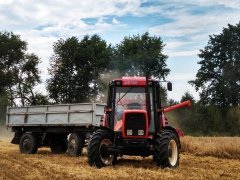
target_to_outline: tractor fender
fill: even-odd
[[[97,130],[101,129],[107,131],[112,134],[114,134],[114,130],[108,127],[104,126],[101,126],[96,129]]]
[[[178,128],[174,128],[170,126],[166,126],[162,128],[164,129],[162,130],[169,130],[173,131],[176,135],[178,139],[179,143],[179,147],[181,148],[180,138],[184,137],[183,136],[183,132]]]

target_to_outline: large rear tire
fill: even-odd
[[[95,131],[92,136],[89,142],[88,147],[87,155],[88,159],[88,162],[90,166],[96,166],[97,168],[101,168],[105,166],[113,165],[115,164],[117,159],[116,155],[111,155],[107,153],[107,147],[113,144],[113,135],[107,131],[105,130],[100,129],[96,131]]]
[[[23,154],[34,154],[36,153],[38,149],[37,138],[32,134],[28,133],[24,133],[21,137],[19,145],[20,151]]]
[[[158,164],[156,165],[163,167],[161,168],[171,167],[169,168],[174,168],[178,166],[179,164],[179,140],[177,136],[173,131],[169,130],[165,130],[156,138],[154,148],[154,161]]]
[[[73,157],[81,156],[82,155],[82,151],[84,144],[84,140],[85,140],[83,136],[80,134],[76,133],[72,133],[69,138],[68,145],[68,154]]]

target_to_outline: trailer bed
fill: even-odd
[[[105,105],[96,103],[81,103],[77,104],[65,104],[37,106],[19,107],[8,107],[7,112],[6,123],[7,127],[12,127],[35,126],[100,126],[101,117],[104,115],[104,109]]]

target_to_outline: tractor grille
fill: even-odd
[[[125,125],[124,132],[125,130],[125,135],[130,136],[145,136],[146,134],[146,123],[145,114],[141,113],[127,113],[125,119]]]

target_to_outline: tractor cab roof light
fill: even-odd
[[[115,81],[115,85],[117,86],[121,86],[122,85],[122,81]]]

